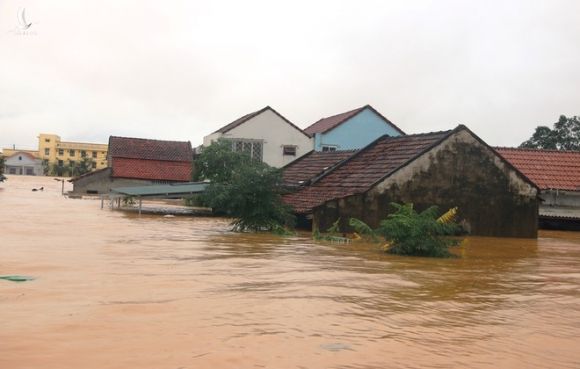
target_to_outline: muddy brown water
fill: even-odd
[[[541,232],[539,240],[484,238],[469,238],[460,259],[407,258],[385,255],[369,245],[335,245],[315,243],[305,235],[283,238],[267,235],[229,233],[226,219],[137,215],[101,209],[99,201],[71,199],[60,197],[60,183],[48,178],[10,176],[0,187],[0,275],[16,274],[36,277],[33,281],[18,283],[0,280],[0,369],[137,368],[163,369],[214,368],[580,368],[580,233]],[[44,192],[30,191],[43,185]]]

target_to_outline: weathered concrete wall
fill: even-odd
[[[91,174],[90,176],[82,177],[77,180],[73,184],[73,194],[108,194],[112,188],[138,186],[149,185],[155,183],[150,180],[128,179],[120,178],[110,178],[111,170],[109,167],[108,169]]]
[[[365,193],[329,202],[315,210],[313,225],[324,231],[340,216],[342,229],[348,229],[347,222],[350,217],[356,217],[376,228],[391,210],[390,202],[414,203],[417,210],[422,210],[432,205],[437,205],[442,212],[456,205],[459,209],[459,219],[464,220],[473,235],[505,237],[537,238],[538,210],[537,189],[521,178],[490,149],[482,144],[467,132],[460,131],[432,150],[418,158]]]

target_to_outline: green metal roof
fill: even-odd
[[[191,182],[187,183],[181,183],[157,185],[153,185],[133,187],[124,187],[111,189],[111,192],[128,196],[153,197],[163,197],[184,195],[188,195],[203,192],[209,184],[204,182]]]

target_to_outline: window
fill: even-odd
[[[60,156],[64,155],[64,150],[62,149],[58,149],[58,155]]]
[[[70,160],[69,163],[69,164],[71,167],[75,166],[75,161],[74,160]]]
[[[81,150],[80,154],[81,152],[81,157],[83,158],[87,156],[87,154],[85,150]]]
[[[263,161],[263,142],[258,140],[238,139],[232,139],[232,151],[236,152],[240,152],[247,153],[251,158],[259,161]]]
[[[45,142],[48,143],[50,143],[50,139],[49,138],[45,138]]]
[[[45,155],[50,155],[50,148],[45,148],[44,151]]]
[[[18,160],[22,160],[22,156],[20,156],[19,155]]]
[[[92,168],[95,169],[96,169],[97,163],[93,161],[92,164]]]
[[[73,149],[69,150],[69,155],[71,156],[75,156],[75,150],[71,150]]]
[[[283,155],[286,156],[296,156],[296,151],[297,147],[296,146],[288,145],[284,145],[283,148]]]
[[[97,152],[95,151],[92,152],[92,157],[95,158],[97,158]]]
[[[322,151],[325,152],[332,151],[336,151],[337,148],[334,146],[322,146]]]
[[[63,160],[58,160],[58,166],[61,167],[64,165],[64,164]]]

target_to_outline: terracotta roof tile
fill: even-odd
[[[182,181],[186,182],[191,180],[192,172],[192,165],[191,161],[187,162],[152,160],[147,160],[128,158],[115,158],[113,162],[112,173],[111,177],[120,178],[128,178],[173,181]]]
[[[193,154],[190,142],[176,141],[170,141],[124,137],[110,136],[108,148],[110,157],[117,158],[117,157],[128,158],[154,160],[178,161],[191,162],[193,158]]]
[[[564,151],[532,149],[506,148],[501,147],[494,149],[504,158],[532,181],[541,189],[555,189],[576,191],[580,191],[580,151]]]
[[[310,180],[321,175],[327,170],[335,166],[339,163],[353,155],[357,150],[345,150],[343,151],[333,151],[323,152],[311,151],[300,158],[287,165],[283,169],[283,180],[286,185],[293,186],[305,185]]]
[[[371,188],[374,184],[390,175],[404,165],[448,136],[455,131],[444,131],[431,133],[393,137],[383,136],[341,163],[318,181],[300,191],[283,196],[284,202],[293,207],[297,213],[308,213],[314,208],[330,200],[364,192]]]
[[[375,109],[369,105],[364,106],[344,113],[339,114],[329,117],[321,119],[304,129],[304,130],[308,135],[312,136],[316,133],[323,133],[328,131],[336,127],[366,109],[369,108],[394,128],[402,134],[406,134],[404,132],[382,115]]]

